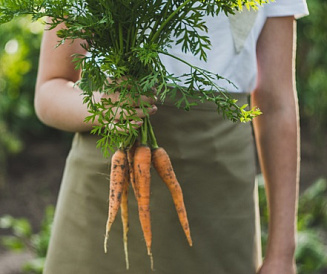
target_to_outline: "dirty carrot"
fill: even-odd
[[[137,145],[138,147],[138,142],[135,142],[131,148],[127,150],[127,156],[129,176],[129,180],[132,186],[133,190],[135,194],[136,200],[138,195],[137,193],[137,190],[135,184],[135,180],[134,169],[133,164],[134,166],[134,156]]]
[[[121,207],[121,216],[123,227],[123,236],[124,248],[125,256],[126,268],[128,271],[129,267],[128,248],[128,233],[129,229],[128,212],[128,198],[129,180],[129,176],[125,176],[125,181],[122,195],[120,209]]]
[[[152,162],[154,167],[158,173],[161,178],[167,186],[172,196],[178,216],[183,229],[187,239],[190,246],[192,246],[192,242],[187,214],[184,203],[183,195],[182,190],[174,172],[169,156],[163,148],[159,147],[152,150]]]
[[[107,254],[107,243],[110,229],[114,221],[119,209],[121,203],[121,199],[124,185],[124,183],[128,174],[127,169],[128,171],[127,157],[125,151],[119,149],[113,154],[111,162],[110,184],[109,195],[109,204],[108,217],[106,225],[106,230],[104,244],[104,249]]]
[[[147,249],[147,252],[150,257],[151,263],[151,267],[153,270],[153,261],[151,249],[152,240],[152,236],[150,214],[150,178],[151,156],[151,151],[149,147],[144,145],[141,145],[136,148],[134,158],[134,168],[135,182],[137,190],[137,198],[139,214],[139,217],[145,241]]]

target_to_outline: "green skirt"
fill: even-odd
[[[217,114],[215,106],[209,103],[202,104],[187,112],[169,104],[158,106],[159,110],[151,119],[159,145],[167,150],[184,193],[184,199],[188,215],[193,242],[193,247],[189,246],[178,219],[169,191],[153,169],[151,175],[151,218],[153,239],[152,250],[154,261],[154,274],[197,274],[201,273],[216,274],[254,274],[261,260],[260,237],[255,181],[255,155],[251,124],[233,123]],[[103,245],[108,209],[108,202],[110,159],[104,159],[101,153],[96,147],[97,136],[93,136],[86,133],[77,133],[74,138],[71,150],[67,160],[57,206],[44,274],[114,274],[122,273],[143,274],[152,273],[138,216],[137,206],[132,188],[129,193],[129,224],[128,245],[130,269],[126,271],[123,244],[122,224],[119,214],[112,226],[108,243],[108,253],[104,254]],[[247,102],[247,95],[235,95],[241,105]]]

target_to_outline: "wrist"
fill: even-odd
[[[290,261],[286,260],[276,259],[271,259],[265,258],[262,265],[259,270],[257,274],[277,274],[275,273],[282,274],[296,274],[296,264],[295,260]]]
[[[268,244],[265,258],[271,260],[275,260],[291,262],[294,261],[295,255],[295,251],[296,245],[295,241],[288,241],[287,243],[285,242],[276,242],[269,244]]]

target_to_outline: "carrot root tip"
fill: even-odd
[[[153,256],[150,249],[148,249],[148,254],[150,258],[150,260],[151,270],[154,271],[154,265]]]
[[[129,261],[128,254],[127,241],[125,241],[124,244],[125,258],[126,265],[126,269],[129,270]]]
[[[104,252],[107,253],[107,245],[108,239],[109,237],[107,233],[104,240]]]

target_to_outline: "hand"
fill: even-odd
[[[156,102],[156,97],[152,98],[144,96],[141,96],[141,97],[138,102],[133,102],[132,106],[134,107],[136,112],[136,116],[140,118],[144,118],[146,114],[143,112],[141,106],[140,108],[141,103],[144,105],[150,105],[147,107],[142,107],[147,110],[149,115],[156,114],[154,113],[158,110],[155,104]],[[108,95],[103,93],[95,92],[94,94],[95,100],[95,102],[101,102],[99,101],[104,100],[106,101],[110,99],[113,103],[117,102],[119,99],[119,92],[116,92],[112,94]],[[112,109],[115,114],[116,112],[116,116],[115,119],[118,119],[120,116],[120,112],[124,109],[120,108],[114,107]]]
[[[143,118],[147,115],[151,115],[155,114],[157,110],[157,106],[155,105],[156,99],[155,97],[149,98],[151,97],[142,96],[141,97],[138,101],[139,102],[133,102],[131,106],[133,107],[135,112],[133,115],[134,115],[139,118]],[[119,99],[119,92],[116,92],[112,94],[108,95],[103,93],[95,92],[94,93],[94,98],[97,103],[102,101],[107,103],[109,99],[114,103],[118,101]],[[111,109],[111,113],[114,113],[114,116],[109,118],[113,118],[113,123],[118,122],[121,117],[123,113],[123,117],[126,121],[131,114],[127,112],[127,110],[120,107],[112,107]],[[140,127],[143,123],[142,119],[137,121],[131,121],[130,124],[135,128]],[[140,107],[141,103],[143,104],[142,108]],[[126,129],[122,129],[121,131],[126,131]],[[145,105],[149,105],[147,107],[143,106]],[[146,110],[146,112],[143,111]]]
[[[262,266],[261,267],[257,273],[258,274],[296,274],[296,265],[294,261],[287,261],[282,259],[276,260],[278,259],[273,260],[265,259]]]

